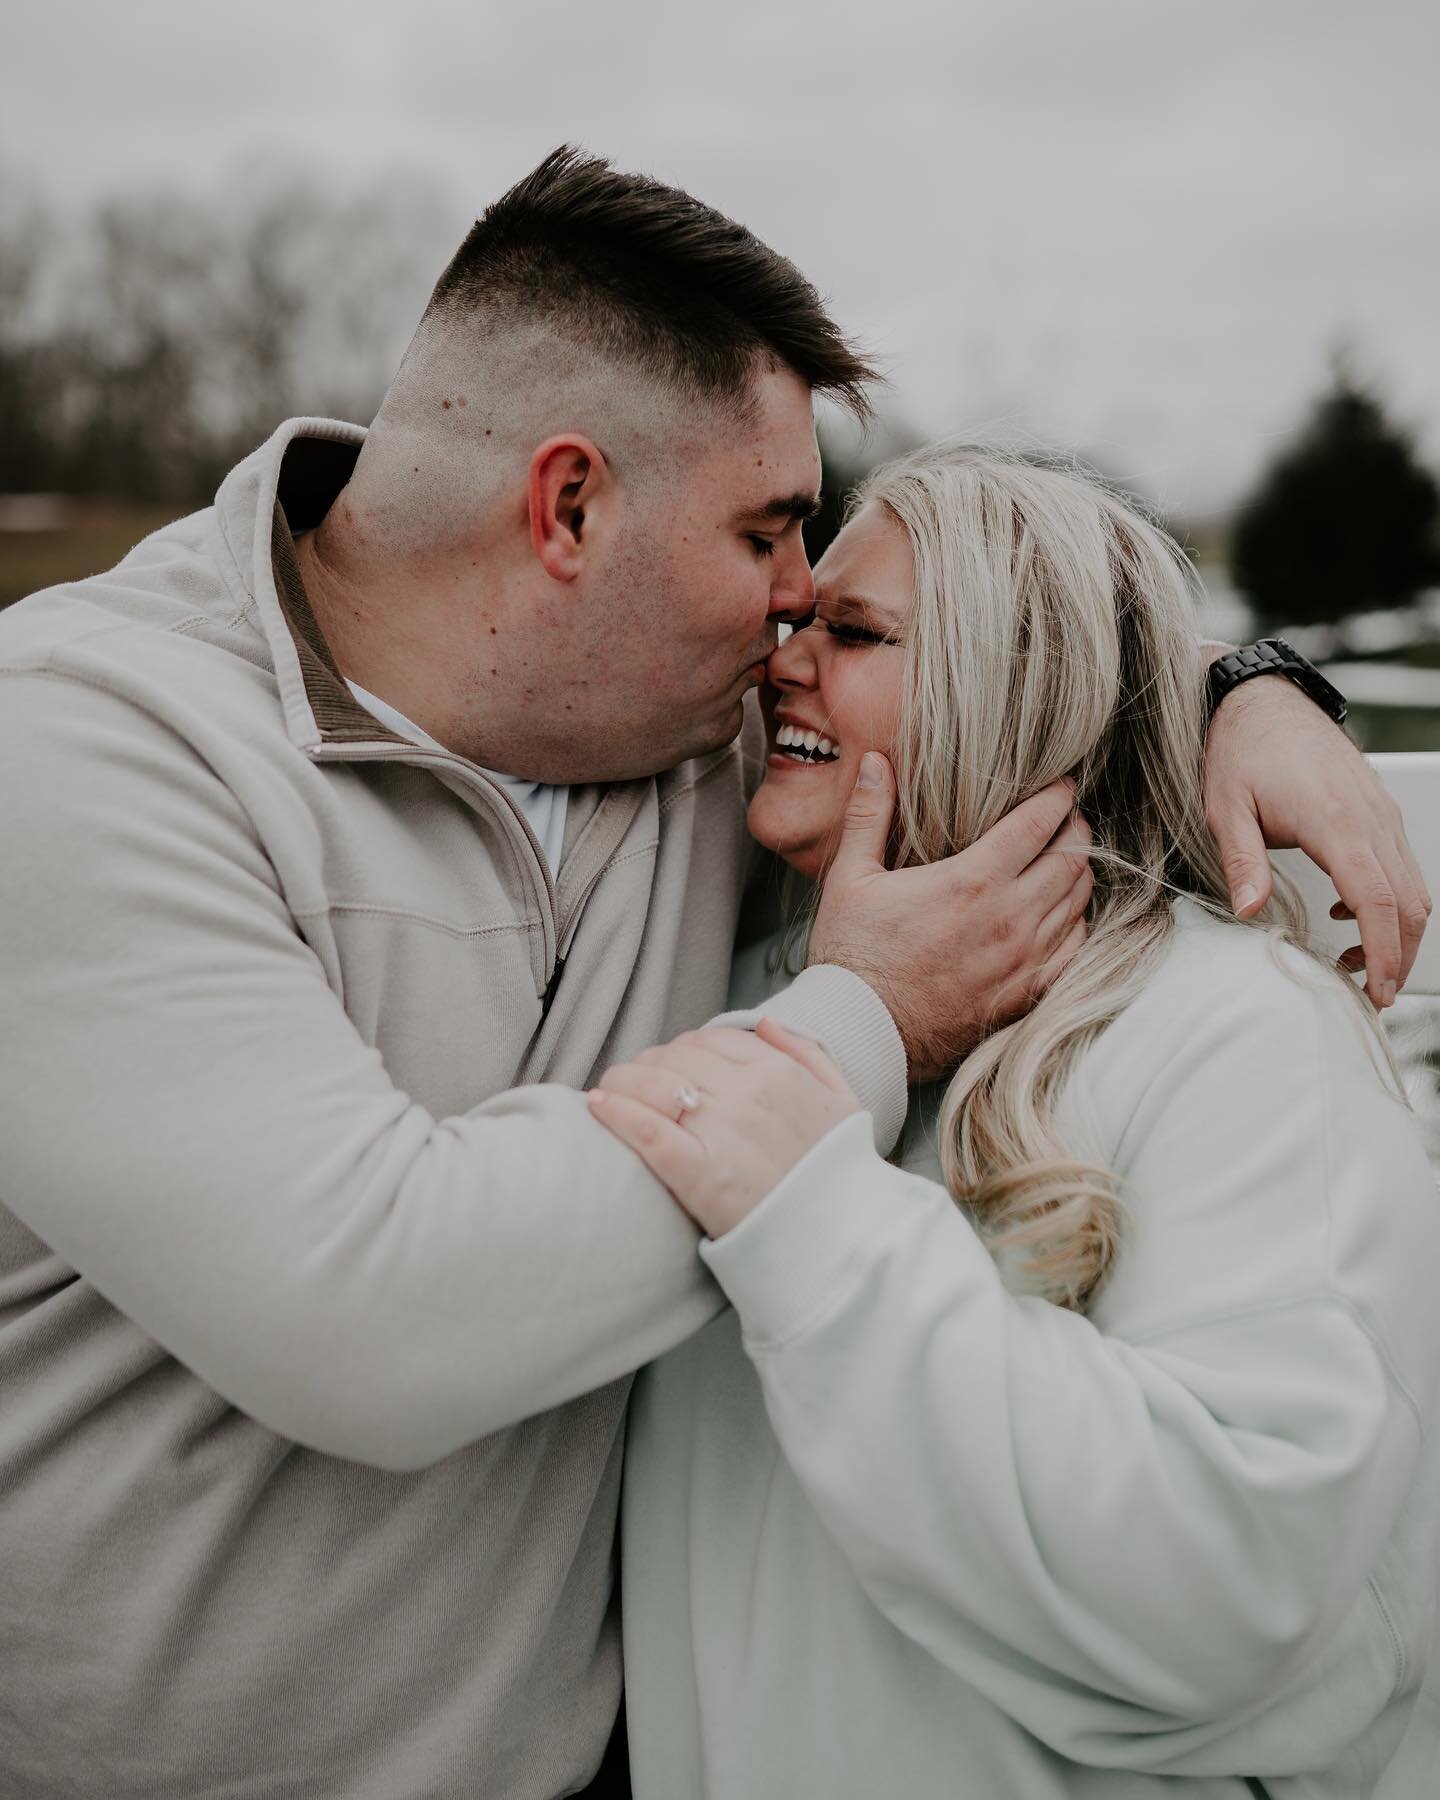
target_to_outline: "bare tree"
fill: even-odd
[[[314,412],[368,420],[422,303],[446,233],[445,208],[425,183],[393,177],[340,200],[274,167],[260,179],[240,177],[215,196],[151,192],[106,201],[80,228],[65,234],[37,206],[0,215],[0,491],[44,488],[185,504],[207,499],[222,471],[291,414]]]

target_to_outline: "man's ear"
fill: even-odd
[[[588,517],[614,484],[604,457],[592,441],[575,433],[550,438],[534,451],[529,466],[528,506],[531,541],[537,558],[550,576],[559,581],[573,580],[580,571],[587,543]]]

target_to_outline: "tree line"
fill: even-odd
[[[151,193],[108,199],[80,219],[65,220],[35,196],[0,195],[0,493],[54,492],[189,506],[209,499],[222,473],[287,417],[303,412],[367,420],[373,412],[454,227],[435,191],[422,182],[395,177],[340,199],[290,175],[236,177],[217,194]]]
[[[111,198],[73,222],[0,182],[0,494],[57,493],[188,507],[208,501],[224,472],[290,415],[317,414],[365,421],[372,415],[434,275],[461,229],[433,186],[399,176],[340,197],[283,169],[245,171],[212,196],[181,191]],[[1346,358],[1339,358],[1327,387],[1237,511],[1230,539],[1233,578],[1265,627],[1334,621],[1373,608],[1403,606],[1440,581],[1440,490],[1409,435]],[[815,554],[838,526],[843,490],[874,458],[832,449],[826,458],[825,509],[811,536]]]

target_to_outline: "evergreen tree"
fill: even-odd
[[[1232,577],[1267,628],[1306,624],[1332,624],[1354,613],[1406,605],[1440,578],[1440,487],[1418,458],[1410,437],[1389,421],[1375,396],[1358,382],[1340,361],[1331,386],[1318,402],[1296,441],[1272,463],[1237,519],[1231,545]]]

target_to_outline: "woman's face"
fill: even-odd
[[[862,755],[872,749],[891,754],[898,727],[905,659],[904,640],[914,602],[914,559],[907,533],[882,506],[866,505],[838,536],[815,568],[815,621],[788,637],[770,656],[761,695],[769,748],[765,779],[750,803],[748,822],[753,836],[805,875],[818,879],[832,856]],[[829,754],[815,741],[828,740]]]

